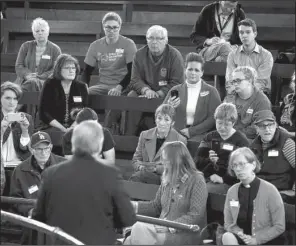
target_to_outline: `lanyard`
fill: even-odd
[[[222,34],[223,30],[229,22],[231,18],[233,15],[233,13],[230,14],[225,22],[223,26],[222,26],[220,17],[219,12],[218,10],[220,9],[217,7],[217,15],[219,23],[219,26]]]

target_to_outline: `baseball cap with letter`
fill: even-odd
[[[31,147],[33,148],[40,143],[45,142],[46,142],[50,144],[52,143],[51,140],[51,139],[48,133],[40,131],[39,131],[35,133],[31,136]]]

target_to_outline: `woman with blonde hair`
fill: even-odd
[[[147,202],[132,202],[134,206],[136,213],[144,215],[191,225],[195,228],[206,226],[206,203],[208,194],[205,181],[202,173],[195,168],[194,162],[185,144],[179,141],[165,143],[161,152],[161,160],[164,166],[164,171],[162,177],[162,181],[154,200]],[[125,244],[150,245],[156,244],[160,245],[165,244],[193,244],[199,242],[199,234],[196,232],[190,232],[138,222],[132,226],[131,236],[126,239]]]
[[[260,163],[250,148],[242,147],[234,151],[230,156],[228,170],[230,174],[237,177],[242,182],[234,184],[228,191],[225,202],[224,211],[224,226],[227,232],[223,234],[222,239],[223,245],[249,245],[272,244],[283,245],[284,241],[283,234],[285,230],[285,211],[283,201],[280,194],[274,185],[260,178],[256,177],[256,173],[258,173],[261,167]]]

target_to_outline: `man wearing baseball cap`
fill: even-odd
[[[29,144],[29,148],[32,155],[17,166],[13,172],[11,177],[10,192],[10,196],[15,197],[31,199],[36,199],[39,187],[41,180],[41,173],[48,167],[57,164],[67,159],[56,155],[52,153],[52,144],[50,136],[45,132],[38,131],[32,135],[31,140]],[[23,204],[13,206],[13,210],[17,213],[26,216],[30,215],[33,206],[29,205],[21,205]]]
[[[295,203],[295,178],[294,174],[295,166],[295,142],[290,137],[288,133],[285,129],[278,127],[275,116],[271,110],[261,110],[254,114],[254,124],[258,135],[254,140],[251,145],[253,151],[262,165],[260,171],[257,176],[275,185],[280,192],[284,201],[288,203]]]

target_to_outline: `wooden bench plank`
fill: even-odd
[[[127,181],[122,181],[124,187],[126,191],[132,200],[137,199],[135,200],[140,200],[149,201],[154,199],[156,194],[159,187],[158,185],[148,184],[141,183],[137,182]]]

